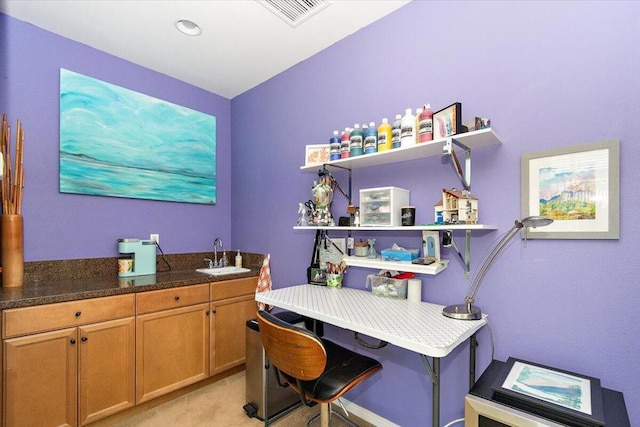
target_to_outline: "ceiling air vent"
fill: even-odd
[[[291,26],[295,27],[330,5],[329,0],[256,0],[262,5],[274,14]]]

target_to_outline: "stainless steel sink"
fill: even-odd
[[[236,274],[248,272],[250,271],[250,269],[241,267],[229,266],[228,267],[214,268],[203,268],[195,270],[198,272],[217,276],[221,275]]]

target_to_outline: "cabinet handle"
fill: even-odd
[[[71,344],[75,344],[76,342],[76,340],[75,339],[71,339],[70,342]]]
[[[205,312],[208,317],[210,315],[210,311],[208,310]]]
[[[216,314],[217,312],[214,308],[212,311],[213,314]]]
[[[76,318],[77,317],[80,317],[81,315],[81,311],[79,311],[75,313]]]
[[[174,299],[176,301],[177,301],[181,298],[179,296],[175,296]]]
[[[82,336],[81,341],[85,342],[89,339],[87,337],[83,337]]]

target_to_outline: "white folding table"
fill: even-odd
[[[367,291],[349,288],[336,289],[316,285],[305,284],[256,293],[256,301],[292,311],[301,315],[378,339],[419,354],[432,381],[433,391],[432,427],[439,427],[440,397],[440,358],[444,357],[466,340],[470,339],[469,389],[473,386],[475,379],[475,349],[477,345],[475,333],[487,323],[486,316],[479,320],[474,321],[458,320],[446,317],[441,313],[444,306],[425,302],[417,302],[379,297]],[[428,357],[432,357],[432,364],[429,363]]]

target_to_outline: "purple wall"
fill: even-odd
[[[25,132],[25,189],[23,203],[23,213],[25,225],[25,260],[29,261],[117,256],[117,237],[137,237],[148,239],[150,233],[160,233],[161,247],[166,254],[211,251],[213,239],[220,235],[228,248],[233,248],[231,238],[230,104],[229,100],[40,29],[0,13],[1,47],[0,111],[6,112],[14,130],[16,120],[20,118]],[[217,152],[218,204],[204,205],[66,194],[59,194],[59,68],[64,68],[155,97],[213,115],[217,117]]]
[[[435,110],[456,101],[462,102],[464,116],[488,116],[505,144],[473,152],[473,191],[480,199],[481,222],[498,225],[499,232],[473,236],[472,270],[490,244],[520,216],[520,156],[524,153],[616,138],[621,141],[620,184],[620,240],[531,240],[526,249],[516,241],[488,276],[477,302],[490,317],[498,359],[517,357],[601,378],[603,386],[624,391],[632,425],[640,425],[638,341],[639,266],[637,237],[640,233],[636,212],[640,209],[640,151],[635,124],[639,115],[640,4],[633,2],[415,2],[231,101],[55,35],[0,14],[0,108],[13,123],[20,117],[26,131],[25,248],[27,261],[116,256],[116,238],[160,233],[163,250],[168,253],[208,251],[215,236],[222,236],[227,247],[271,254],[274,286],[281,287],[304,282],[314,233],[294,230],[298,203],[308,199],[314,174],[300,171],[305,144],[327,142],[333,130],[387,117],[429,102]],[[62,67],[217,116],[218,123],[218,205],[211,206],[58,194],[58,72]],[[421,426],[430,418],[431,384],[417,355],[391,346],[370,353],[384,364],[384,371],[347,397],[402,426]],[[410,189],[420,222],[428,220],[442,188],[459,186],[449,165],[436,157],[354,172],[354,189],[391,185]],[[466,346],[443,360],[442,423],[462,416],[468,353]],[[423,276],[423,299],[444,304],[461,303],[468,287],[460,265],[450,253],[451,267],[437,277]],[[372,233],[381,249],[394,242],[414,246],[419,237],[408,233]],[[486,327],[479,335],[479,372],[491,359],[491,338]],[[350,269],[346,285],[363,288],[366,270]],[[350,344],[351,335],[331,328],[327,334]],[[342,215],[344,203],[338,195],[334,215]]]
[[[640,300],[638,249],[640,189],[638,129],[640,83],[640,4],[636,2],[428,2],[416,1],[244,94],[232,100],[232,174],[234,185],[232,233],[235,242],[272,254],[272,275],[276,288],[305,282],[314,232],[293,230],[298,203],[309,199],[314,173],[300,172],[305,144],[327,143],[333,130],[394,115],[427,102],[436,110],[456,101],[462,102],[464,117],[488,116],[504,144],[474,151],[472,192],[480,199],[481,222],[498,225],[500,231],[473,238],[472,270],[476,269],[487,247],[520,216],[520,157],[524,153],[611,139],[620,139],[620,240],[529,240],[527,247],[515,241],[488,276],[477,302],[489,314],[495,339],[495,358],[502,360],[512,356],[600,378],[604,387],[623,390],[633,425],[640,425],[640,377],[638,304]],[[431,387],[418,356],[394,347],[370,352],[384,364],[383,373],[349,394],[350,399],[403,426],[422,426],[430,416]],[[354,189],[393,185],[409,189],[419,222],[431,220],[433,206],[444,187],[460,186],[450,166],[437,157],[354,171]],[[442,361],[443,392],[442,423],[462,416],[468,354],[466,346]],[[450,253],[451,267],[438,276],[423,276],[423,299],[442,304],[461,303],[468,287],[460,263]],[[359,233],[356,237],[376,236],[380,249],[394,242],[415,246],[420,236],[409,233]],[[479,373],[491,359],[491,338],[486,327],[479,335]],[[346,285],[363,289],[366,270],[350,268]],[[330,334],[351,343],[351,335],[331,329]],[[334,215],[344,215],[344,210],[335,208]]]

